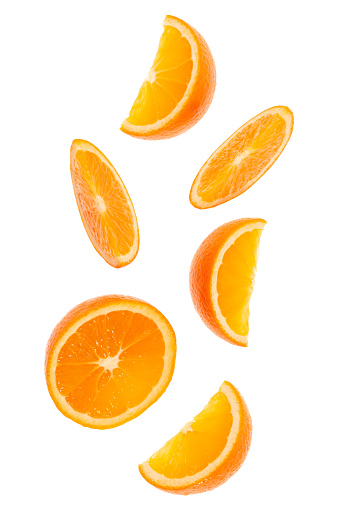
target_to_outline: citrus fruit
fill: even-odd
[[[164,22],[164,31],[161,37],[157,53],[151,68],[141,87],[127,119],[122,123],[121,130],[128,134],[139,138],[152,139],[160,139],[173,137],[186,131],[199,121],[206,112],[213,98],[216,82],[215,64],[207,43],[197,31],[187,23],[173,16],[166,16]]]
[[[211,208],[237,197],[253,185],[273,164],[283,151],[291,136],[293,127],[293,114],[290,109],[284,106],[277,106],[264,111],[250,120],[229,137],[209,158],[198,173],[192,185],[190,193],[190,201],[193,206],[200,209]]]
[[[193,258],[190,271],[190,289],[194,305],[202,320],[215,334],[231,343],[241,346],[247,346],[248,342],[249,322],[249,305],[254,283],[260,237],[266,221],[262,219],[240,219],[225,224],[214,230],[201,244]]]
[[[252,427],[250,414],[243,398],[237,389],[230,382],[224,382],[217,393],[210,400],[203,410],[182,428],[180,432],[171,439],[145,462],[139,466],[140,473],[152,485],[165,491],[185,495],[207,491],[215,488],[227,481],[241,466],[247,455],[251,443]]]
[[[84,140],[74,140],[71,147],[70,156],[70,167],[75,197],[84,227],[94,247],[107,263],[117,268],[124,266],[132,262],[138,253],[139,241],[138,223],[132,202],[126,189],[118,173],[102,152],[89,142]]]
[[[176,348],[175,334],[168,320],[153,306],[136,298],[116,295],[110,295],[86,301],[72,309],[55,328],[49,340],[46,351],[45,367],[46,379],[49,392],[57,408],[67,417],[84,426],[102,429],[116,427],[138,416],[158,399],[166,389],[172,377],[175,362]]]

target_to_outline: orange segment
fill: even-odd
[[[259,243],[262,230],[257,228],[246,232],[236,239],[232,245],[225,251],[217,275],[217,281],[218,305],[222,314],[227,320],[227,324],[235,333],[243,336],[247,336],[249,331],[249,304],[253,288],[258,256]]]
[[[293,114],[289,108],[282,106],[277,106],[264,111],[249,121],[240,128],[215,151],[203,166],[194,180],[190,193],[190,202],[196,207],[201,209],[213,207],[230,200],[241,194],[254,184],[272,165],[282,152],[290,138],[293,127]]]
[[[179,433],[170,440],[160,449],[152,455],[150,459],[139,466],[141,474],[149,483],[163,490],[184,495],[211,490],[228,480],[241,466],[246,456],[250,446],[252,429],[250,416],[243,398],[234,386],[228,382],[224,382],[217,393],[210,400],[203,410],[191,421],[186,424]]]
[[[198,249],[192,261],[190,273],[190,289],[195,308],[204,322],[215,334],[232,343],[241,346],[247,346],[248,342],[249,322],[249,304],[253,289],[258,257],[258,252],[261,233],[266,223],[263,219],[240,219],[221,226],[212,232],[204,241]]]
[[[136,137],[151,139],[167,138],[178,135],[193,126],[206,112],[212,100],[215,88],[215,66],[210,50],[201,35],[192,27],[183,21],[172,16],[166,16],[164,23],[164,31],[160,40],[158,50],[147,77],[141,87],[127,119],[122,123],[121,130],[126,133]]]
[[[100,255],[111,265],[118,268],[129,264],[137,255],[139,244],[139,237],[137,219],[132,202],[122,181],[115,169],[103,154],[92,144],[83,140],[74,140],[71,149],[71,173],[75,196],[82,220],[87,233],[93,245]]]
[[[193,66],[191,48],[188,42],[177,28],[166,26],[160,40],[158,52],[147,78],[142,85],[137,98],[130,112],[128,120],[132,123],[141,126],[153,123],[166,117],[175,107],[182,98],[186,90],[190,80]]]
[[[207,406],[173,438],[169,441],[149,459],[149,464],[152,469],[161,474],[172,479],[177,478],[181,478],[194,475],[204,469],[217,458],[224,449],[231,429],[233,420],[230,405],[224,393],[218,391],[210,400]],[[170,463],[166,460],[170,454],[171,459]],[[185,460],[189,458],[188,462]]]
[[[48,343],[46,355],[46,376],[49,392],[58,409],[69,418],[85,426],[96,428],[107,428],[114,427],[134,418],[156,401],[165,390],[171,379],[175,361],[176,345],[174,331],[164,316],[152,305],[131,297],[107,296],[84,302],[72,310],[56,327]]]

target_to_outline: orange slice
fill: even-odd
[[[291,110],[284,106],[277,106],[266,110],[250,120],[236,131],[210,156],[197,175],[192,185],[190,193],[190,203],[197,208],[202,209],[214,207],[232,199],[243,193],[265,174],[281,154],[289,140],[292,133],[294,119]]]
[[[166,16],[164,23],[164,29],[155,59],[147,77],[141,87],[127,119],[122,123],[121,130],[130,135],[141,138],[150,139],[156,139],[169,138],[185,132],[200,120],[206,112],[211,103],[215,91],[216,79],[215,64],[209,48],[205,40],[195,29],[185,22],[173,16]]]
[[[217,393],[210,400],[203,410],[176,435],[160,449],[152,455],[150,459],[139,466],[140,473],[152,485],[165,491],[184,495],[203,492],[213,489],[227,481],[242,465],[247,455],[251,443],[252,427],[250,414],[243,398],[237,389],[230,382],[224,382]]]
[[[116,427],[138,416],[157,400],[166,389],[172,377],[175,363],[176,345],[175,333],[167,319],[152,305],[132,297],[110,295],[89,300],[79,305],[69,312],[54,329],[47,346],[45,364],[46,379],[49,392],[57,408],[67,417],[84,426],[102,429]]]
[[[102,152],[89,142],[84,140],[74,140],[71,147],[70,156],[70,166],[74,191],[78,207],[84,227],[94,247],[107,263],[117,268],[124,266],[132,262],[138,253],[139,245],[139,236],[137,219],[131,199],[118,173]]]
[[[262,219],[240,219],[225,224],[216,229],[205,239],[198,249],[192,261],[190,272],[190,289],[194,305],[203,322],[218,336],[236,345],[247,346],[248,342],[249,322],[249,305],[254,283],[260,237],[266,222]]]

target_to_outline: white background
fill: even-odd
[[[1,423],[3,475],[0,499],[4,508],[91,508],[95,507],[200,508],[337,508],[337,219],[337,13],[335,1],[256,0],[220,1],[42,1],[2,2],[1,17],[2,78],[1,83],[1,170],[2,304]],[[44,349],[53,327],[72,307],[85,299],[111,293],[128,294],[149,301],[165,314],[177,333],[178,353],[174,377],[164,396],[140,417],[118,428],[104,431],[83,428],[64,417],[51,402],[44,379]],[[253,440],[249,455],[240,471],[224,485],[208,493],[186,497],[169,495],[147,484],[136,468],[199,411],[224,380],[231,381],[245,397],[253,419]],[[211,48],[217,67],[217,86],[213,103],[204,118],[187,133],[166,141],[136,140],[118,131],[154,58],[166,13],[180,17],[200,31]],[[263,217],[268,223],[262,235],[256,285],[252,299],[249,344],[247,349],[230,345],[214,335],[203,324],[192,306],[188,285],[189,267],[193,254],[203,239],[216,227],[238,217]],[[69,149],[73,138],[85,138],[99,147],[114,164],[132,197],[140,225],[140,251],[133,264],[118,271],[104,262],[93,248],[82,225],[73,194],[69,170]],[[243,123],[266,108],[281,104],[289,106],[295,114],[295,129],[286,150],[267,174],[243,195],[214,209],[199,211],[191,206],[187,197],[195,175],[212,151]]]

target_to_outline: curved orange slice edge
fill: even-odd
[[[249,188],[269,169],[281,154],[289,140],[292,133],[294,120],[292,111],[284,106],[277,106],[264,111],[250,120],[236,131],[210,156],[197,175],[192,185],[190,193],[190,202],[195,208],[204,209],[214,207],[230,200],[245,192]]]
[[[102,429],[116,427],[138,416],[157,400],[166,389],[173,375],[176,352],[176,343],[175,334],[168,320],[153,306],[136,298],[112,295],[90,299],[79,305],[69,312],[55,328],[49,340],[46,351],[45,367],[46,379],[49,393],[58,409],[67,417],[84,426]]]
[[[210,400],[203,410],[176,435],[146,461],[139,466],[140,473],[150,484],[165,491],[184,495],[203,492],[213,489],[227,481],[242,465],[246,457],[251,444],[252,426],[250,414],[243,398],[237,389],[230,382],[224,382],[217,393]]]
[[[212,100],[216,84],[216,74],[214,61],[207,43],[197,31],[187,23],[180,19],[173,16],[166,16],[164,23],[164,31],[161,37],[157,53],[151,68],[141,87],[127,119],[122,123],[121,130],[131,136],[147,139],[158,139],[169,138],[183,133],[199,121],[206,112]]]
[[[248,342],[249,322],[249,304],[254,285],[260,237],[266,223],[264,219],[240,219],[225,224],[213,231],[202,243],[196,252],[192,261],[190,272],[190,287],[192,299],[196,310],[207,327],[220,337],[238,346],[247,346]]]
[[[114,267],[119,268],[131,263],[137,255],[139,247],[139,235],[137,219],[132,202],[121,178],[113,166],[100,150],[88,141],[82,140],[74,140],[71,147],[70,156],[70,164],[73,186],[76,200],[83,224],[90,240],[96,250],[104,259],[107,263]]]

